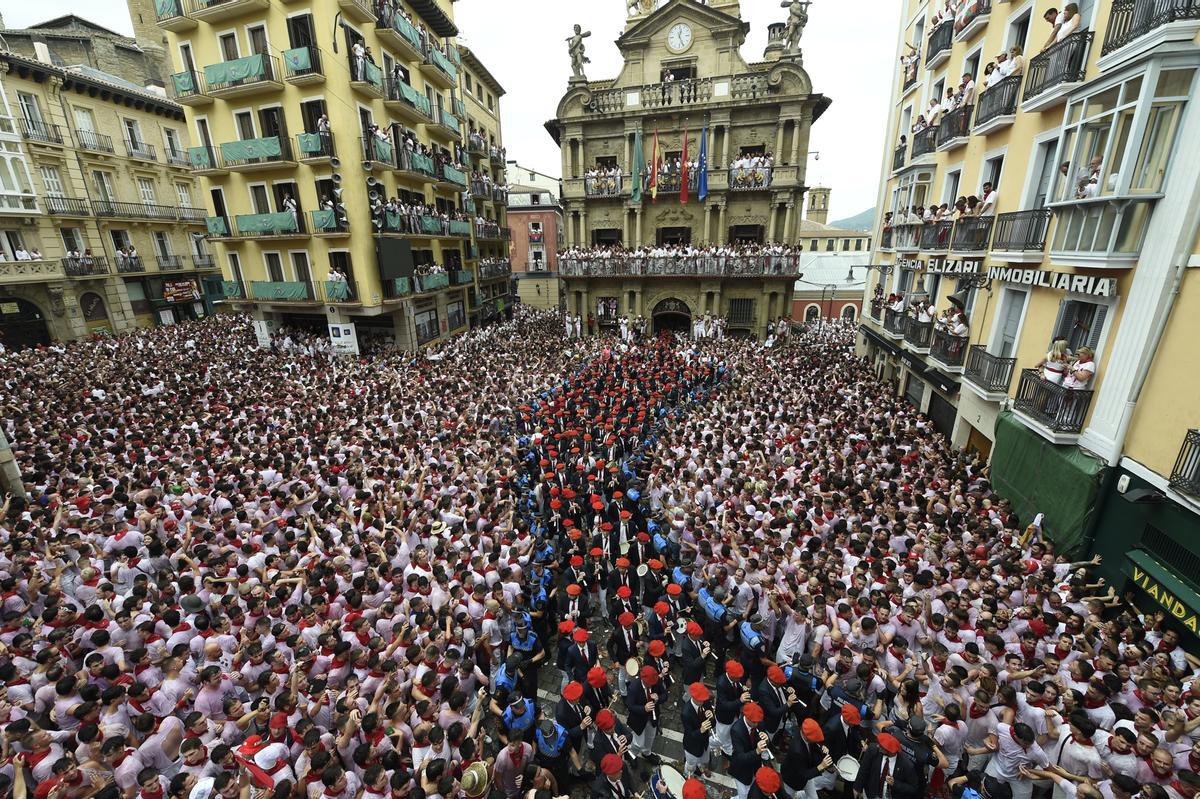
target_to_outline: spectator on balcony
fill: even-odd
[[[1084,346],[1077,351],[1075,360],[1070,366],[1067,373],[1062,380],[1062,387],[1073,390],[1084,390],[1088,388],[1096,370],[1093,351],[1090,347]]]
[[[1041,369],[1043,379],[1056,385],[1062,384],[1065,375],[1070,361],[1067,351],[1067,341],[1062,338],[1056,338],[1050,349],[1037,367]]]
[[[1079,7],[1077,3],[1068,3],[1065,7],[1062,13],[1063,21],[1058,27],[1056,35],[1056,43],[1061,42],[1079,30],[1081,23],[1081,16],[1079,12]]]
[[[298,212],[298,204],[291,194],[285,192],[283,203],[283,208],[286,213],[289,213],[297,229],[299,229]]]
[[[1007,71],[1003,72],[1005,77],[1012,76],[1019,76],[1023,74],[1024,68],[1023,48],[1019,45],[1014,45],[1009,50],[1006,56]]]
[[[983,79],[985,91],[991,88],[1003,78],[998,67],[996,62],[990,62],[984,67]]]
[[[914,123],[912,127],[912,132],[914,136],[919,134],[930,126],[926,119],[926,118],[922,113]]]
[[[934,33],[943,23],[953,21],[957,14],[959,4],[958,0],[944,0],[944,6],[935,12],[931,19],[930,29],[927,35],[932,36]]]
[[[940,114],[945,110],[937,97],[930,97],[927,107],[923,115],[928,127],[937,127]],[[950,97],[952,98],[952,90],[950,90]]]
[[[30,259],[35,261],[42,260],[43,257],[39,250],[35,247],[30,249],[29,253]]]
[[[996,195],[991,181],[983,183],[982,196],[979,201],[978,216],[983,217],[995,216],[995,205]]]
[[[27,261],[32,260],[29,252],[22,245],[18,245],[14,252],[15,261]]]
[[[966,207],[965,216],[974,217],[979,216],[980,199],[975,195],[971,195],[966,198]]]
[[[355,41],[352,47],[353,81],[362,81],[365,73],[365,68],[367,49],[362,39]]]
[[[976,83],[973,76],[969,73],[964,73],[960,83],[958,95],[959,107],[964,107],[973,105],[975,98]]]

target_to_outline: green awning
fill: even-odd
[[[180,96],[196,93],[196,88],[194,74],[188,70],[184,72],[174,73],[172,76],[172,81],[176,94]]]
[[[223,296],[229,298],[237,298],[242,296],[241,284],[237,281],[220,281],[220,289],[218,293]]]
[[[401,215],[397,212],[389,212],[385,212],[386,226],[389,230],[396,230],[400,227],[401,221]]]
[[[467,186],[467,176],[461,171],[446,164],[443,168],[443,173],[446,179],[450,181],[465,187]]]
[[[1188,586],[1167,567],[1142,549],[1127,552],[1129,562],[1126,566],[1126,572],[1139,590],[1166,612],[1167,616],[1196,636],[1200,636],[1200,594]]]
[[[442,233],[443,229],[442,220],[436,217],[428,216],[423,216],[420,218],[421,226],[421,231],[424,233],[438,235]]]
[[[280,158],[282,154],[282,146],[280,138],[274,136],[265,138],[251,139],[224,143],[220,145],[222,154],[226,159],[233,161],[248,161],[258,159]]]
[[[162,19],[177,16],[182,16],[182,11],[180,7],[180,0],[156,0],[156,9],[158,18]]]
[[[209,168],[213,168],[212,155],[209,149],[203,146],[197,146],[188,148],[188,156],[191,166],[196,169]]]
[[[471,226],[470,222],[462,220],[452,220],[449,224],[449,230],[452,235],[470,236],[471,232]]]
[[[257,281],[252,283],[254,298],[260,300],[309,300],[309,293],[307,284],[299,281]]]
[[[393,27],[400,35],[411,43],[418,50],[422,49],[422,45],[420,35],[414,26],[411,25],[404,17],[397,13],[393,15]]]
[[[294,72],[305,72],[312,69],[312,64],[311,51],[309,47],[299,47],[283,51],[282,56],[285,64],[289,71]]]
[[[320,154],[324,152],[323,140],[321,135],[317,133],[302,133],[298,135],[299,150],[304,154]]]
[[[440,69],[454,81],[457,81],[457,69],[454,64],[437,50],[437,49],[430,47],[429,52],[432,63]]]
[[[434,171],[434,164],[432,158],[419,153],[412,153],[412,162],[414,167],[419,171],[432,175]]]
[[[382,90],[383,84],[383,76],[381,68],[369,61],[365,61],[364,75],[366,80]]]
[[[206,217],[206,228],[208,233],[214,235],[228,235],[228,228],[225,218],[217,216]]]
[[[370,140],[372,144],[373,160],[385,162],[390,164],[394,163],[394,148],[389,140],[380,138],[376,136],[371,136]]]
[[[441,121],[443,125],[459,133],[461,127],[459,120],[447,111],[443,110],[441,113]]]
[[[401,98],[408,102],[428,116],[431,114],[431,107],[428,97],[402,81],[397,84]]]
[[[325,290],[327,300],[332,302],[348,300],[350,296],[349,283],[346,281],[325,281]]]
[[[393,292],[394,296],[402,296],[411,293],[411,280],[407,277],[393,278]]]
[[[331,209],[321,209],[312,212],[312,216],[314,228],[321,230],[336,230],[337,224],[335,211]]]
[[[240,234],[259,232],[298,232],[297,219],[289,212],[242,215],[236,217],[238,230]]]
[[[260,79],[264,77],[266,69],[264,57],[261,53],[229,61],[207,65],[204,69],[206,78],[210,87],[253,79]]]

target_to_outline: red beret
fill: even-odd
[[[654,605],[653,609],[656,614],[660,616],[666,616],[670,611],[670,606],[665,602],[660,601]]]
[[[597,666],[590,669],[586,676],[587,681],[590,686],[594,688],[600,688],[606,686],[608,682],[608,675],[602,667]]]
[[[576,583],[572,583],[567,586],[565,590],[568,595],[573,597],[581,594],[582,590],[582,586]]]
[[[600,766],[603,773],[608,776],[614,776],[621,773],[623,766],[622,758],[614,753],[609,753],[602,758]]]
[[[625,611],[618,616],[618,623],[623,627],[631,627],[635,622],[635,617],[633,613],[629,611]]]
[[[610,709],[604,708],[597,713],[595,720],[596,725],[599,730],[606,732],[612,730],[615,725],[615,717]]]
[[[650,539],[648,532],[639,532],[637,535],[637,539],[641,542],[648,542]]]
[[[849,704],[844,704],[841,709],[841,717],[848,725],[857,725],[861,723],[861,714],[857,707]]]
[[[890,733],[884,732],[878,735],[877,740],[881,749],[887,753],[893,755],[898,753],[900,749],[900,741]]]
[[[688,621],[686,628],[687,635],[698,636],[703,635],[703,629],[696,621]]]
[[[623,585],[617,588],[617,597],[624,599],[631,597],[631,591],[630,587],[626,585]]]
[[[674,583],[669,583],[666,589],[668,595],[673,596],[677,596],[681,595],[682,591],[682,587],[678,584]]]
[[[682,790],[682,799],[707,799],[706,790],[702,782],[698,779],[693,777],[685,781]]]
[[[587,630],[582,628],[576,628],[572,634],[572,639],[577,643],[583,643],[589,641],[589,634]]]
[[[802,722],[801,731],[805,740],[814,743],[820,743],[824,741],[824,735],[823,730],[819,723],[813,718],[807,718]]]
[[[782,669],[776,665],[771,665],[767,671],[767,677],[773,684],[780,685],[785,684],[787,679]]]
[[[688,688],[691,698],[698,703],[702,703],[708,701],[711,697],[711,692],[703,682],[694,682]]]
[[[764,713],[763,709],[758,703],[752,702],[748,702],[743,705],[742,709],[742,713],[745,718],[752,723],[756,724],[762,721],[764,717]]]
[[[662,656],[665,652],[666,649],[665,644],[662,640],[656,639],[650,641],[648,645],[648,652],[651,656],[658,657]]]
[[[588,554],[592,557],[600,557],[604,554],[602,548],[598,547],[593,547]]]
[[[732,679],[737,680],[742,678],[745,673],[744,668],[740,662],[735,660],[729,660],[725,665],[725,673]]]
[[[646,665],[641,668],[639,675],[640,679],[648,685],[656,685],[659,680],[659,675],[657,669],[650,665]]]
[[[653,570],[660,570],[664,567],[661,561],[657,559],[650,559],[648,562],[649,567]]]
[[[583,565],[583,557],[579,555],[572,555],[570,559],[570,565],[573,567],[578,567]]]
[[[767,794],[773,794],[779,790],[781,786],[781,780],[779,775],[774,769],[767,766],[762,766],[757,771],[755,777],[756,784],[760,790]]]
[[[558,626],[559,635],[567,635],[571,634],[575,627],[575,623],[570,620],[563,620]]]
[[[616,566],[619,568],[627,568],[630,566],[630,562],[628,558],[624,557],[618,557],[615,562]]]
[[[582,697],[583,687],[579,682],[572,681],[565,686],[562,691],[563,698],[572,702],[578,701]]]

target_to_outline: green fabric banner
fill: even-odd
[[[348,281],[326,281],[324,285],[327,300],[331,302],[335,302],[348,300],[350,296],[350,289]]]
[[[372,145],[373,160],[385,162],[390,164],[395,162],[394,155],[394,149],[390,141],[374,136],[370,138]]]
[[[467,186],[467,176],[461,171],[448,165],[444,165],[443,170],[445,178],[450,181],[465,187]]]
[[[631,177],[631,202],[639,205],[642,201],[642,186],[646,165],[641,130],[636,130],[633,144],[634,154],[634,162]]]
[[[452,220],[449,224],[449,230],[452,235],[459,235],[469,237],[471,233],[471,226],[470,222],[462,220]]]
[[[382,89],[383,85],[383,79],[382,70],[376,65],[368,61],[364,61],[365,67],[364,74],[367,81],[379,88]]]
[[[211,87],[221,84],[225,84],[248,80],[262,78],[265,74],[265,58],[261,53],[229,61],[222,62],[205,66],[205,76]]]
[[[449,287],[449,275],[446,273],[435,273],[418,277],[418,290],[423,293]]]
[[[324,152],[323,141],[321,135],[316,133],[303,133],[298,135],[299,148],[302,153],[307,154],[320,154]]]
[[[1059,551],[1069,555],[1079,554],[1099,505],[1099,496],[1106,468],[1103,462],[1074,446],[1052,444],[1025,425],[1010,411],[1004,411],[997,417],[991,466],[993,482],[998,493],[1009,498],[1023,529],[1038,512],[1044,512],[1043,532]]]
[[[208,233],[214,235],[228,235],[228,229],[226,221],[223,217],[215,216],[206,218],[206,228]]]
[[[432,158],[419,153],[412,153],[412,160],[413,166],[419,171],[432,175],[434,171],[434,164]]]
[[[250,139],[220,144],[222,155],[227,159],[233,161],[248,161],[256,159],[278,158],[282,156],[282,145],[279,137],[264,137],[266,138]]]
[[[297,219],[289,212],[276,213],[241,215],[236,216],[239,233],[270,232],[298,232]]]
[[[456,270],[453,274],[454,281],[456,285],[462,285],[473,282],[473,275],[470,271],[462,270]]]
[[[156,5],[157,17],[161,19],[177,16],[182,16],[182,11],[180,7],[180,0],[157,0]]]
[[[461,131],[461,125],[458,119],[447,111],[443,110],[441,113],[441,123],[445,126],[457,132]]]
[[[431,107],[428,97],[414,89],[414,88],[403,82],[399,82],[398,85],[401,97],[429,117]]]
[[[321,230],[337,230],[337,221],[335,211],[331,209],[321,209],[312,212],[312,216],[314,228]]]
[[[401,223],[401,215],[397,212],[386,212],[385,215],[386,228],[390,230],[398,230]]]
[[[394,296],[403,296],[411,293],[411,280],[407,277],[393,278],[393,290]]]
[[[197,169],[213,167],[212,157],[211,153],[207,147],[198,146],[188,148],[188,155],[189,161],[192,167]]]
[[[254,298],[260,300],[284,300],[301,301],[309,299],[309,293],[307,284],[299,281],[275,282],[257,281],[252,283]]]
[[[440,69],[454,81],[457,82],[457,69],[454,64],[450,61],[436,49],[431,47],[429,53],[433,64]]]
[[[286,66],[291,72],[304,72],[312,69],[312,61],[310,47],[298,47],[291,49],[282,52],[283,59]]]
[[[194,76],[192,72],[181,72],[172,74],[172,81],[177,95],[181,96],[196,93],[196,89]]]
[[[242,296],[242,291],[241,284],[237,281],[221,281],[221,285],[220,294],[225,297],[232,297],[236,298]]]
[[[393,15],[393,26],[395,30],[418,50],[422,48],[420,35],[416,29],[404,17],[397,13]]]
[[[429,234],[440,235],[443,230],[442,220],[436,217],[428,216],[421,216],[421,232]]]
[[[450,57],[454,64],[459,65],[461,64],[461,57],[459,52],[457,48],[453,46],[448,46],[448,50]]]

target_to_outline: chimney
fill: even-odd
[[[36,59],[48,65],[53,65],[48,46],[43,41],[34,41],[34,49]]]
[[[764,61],[778,61],[783,53],[784,47],[784,34],[787,24],[780,22],[768,24],[768,42],[764,52]]]

